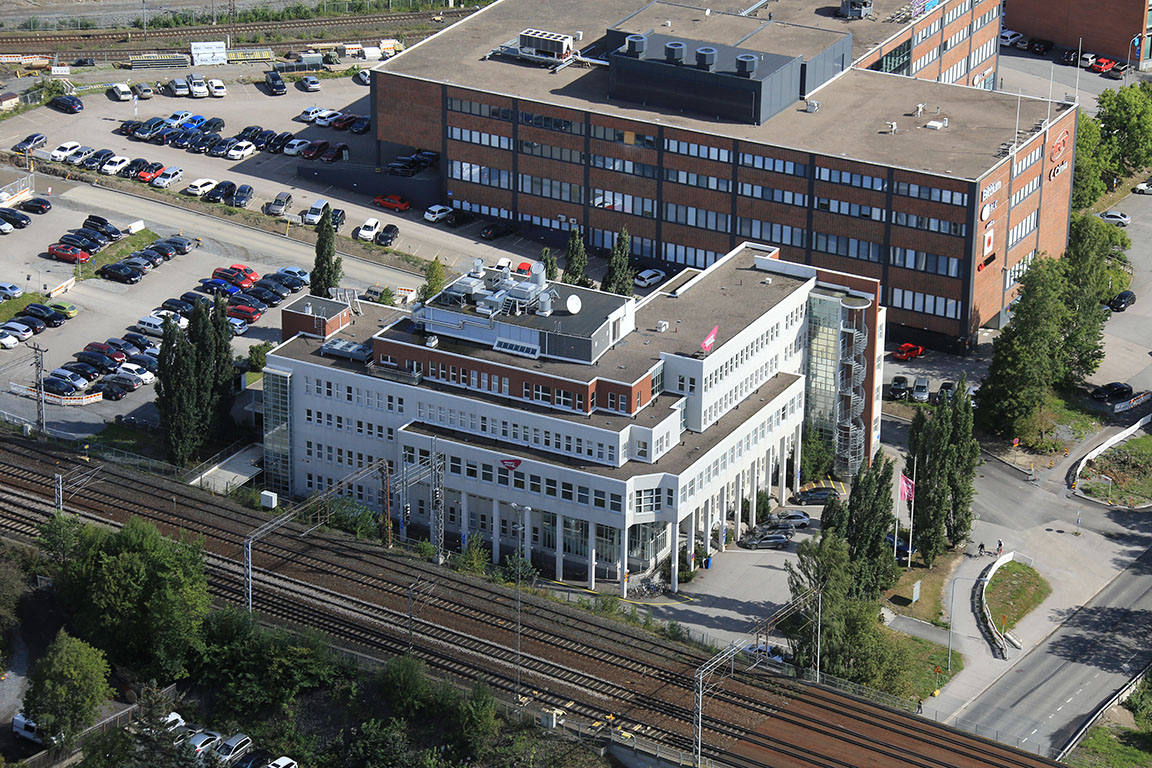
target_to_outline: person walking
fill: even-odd
[[[1002,556],[1003,545],[1003,541],[998,538],[997,544],[997,548],[996,553],[997,557]]]
[[[980,541],[978,549],[978,555],[982,557],[985,553],[985,547],[982,541],[981,543]]]

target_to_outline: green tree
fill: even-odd
[[[563,279],[564,283],[583,286],[587,283],[586,271],[588,266],[587,254],[580,230],[575,228],[571,230],[567,246],[565,269]]]
[[[53,515],[38,526],[38,544],[41,550],[56,564],[62,564],[74,557],[79,548],[81,535],[84,525],[79,516],[70,514],[57,510]]]
[[[814,593],[799,615],[785,623],[783,629],[791,641],[796,665],[809,668],[815,668],[817,641],[816,631],[818,614],[820,618],[820,641],[823,660],[839,652],[844,630],[844,609],[851,586],[851,571],[848,543],[834,530],[830,530],[799,543],[796,562],[785,562],[790,595],[795,599],[815,591],[821,594],[819,607]]]
[[[375,303],[385,306],[395,306],[395,293],[389,286],[381,286]]]
[[[133,737],[127,730],[120,728],[112,728],[101,733],[96,733],[86,738],[84,745],[84,755],[79,768],[123,768],[135,766],[136,749]]]
[[[1068,248],[1060,261],[1063,301],[1067,310],[1062,335],[1063,342],[1054,352],[1063,359],[1060,368],[1064,372],[1059,385],[1070,388],[1083,384],[1084,380],[1096,372],[1104,358],[1103,333],[1109,313],[1105,306],[1112,293],[1107,261],[1116,249],[1123,250],[1130,246],[1130,240],[1123,230],[1107,223],[1095,215],[1074,213],[1071,218]]]
[[[934,415],[928,422],[922,445],[924,453],[916,458],[916,479],[913,530],[913,545],[926,565],[930,567],[947,546],[947,521],[952,511],[951,487],[949,481],[952,452],[952,425],[947,411],[943,411],[943,415]]]
[[[549,281],[553,281],[557,279],[559,275],[557,260],[548,246],[541,249],[540,261],[544,264],[545,270],[545,278]]]
[[[126,762],[143,768],[147,766],[172,766],[179,761],[180,755],[185,749],[185,745],[176,745],[167,726],[167,718],[171,709],[170,704],[153,682],[142,689],[136,714],[136,727],[133,732],[135,760]]]
[[[947,542],[954,547],[963,543],[971,532],[973,517],[971,506],[974,495],[974,480],[980,461],[980,445],[973,435],[974,417],[971,398],[967,393],[967,377],[962,377],[956,394],[948,406],[948,414],[950,421],[950,444],[948,454],[949,461],[947,483],[949,488],[950,500],[945,526]]]
[[[481,680],[476,680],[473,685],[468,697],[459,704],[460,743],[462,751],[468,760],[482,760],[491,751],[492,741],[497,734],[498,724],[495,708],[495,700],[488,684]]]
[[[186,465],[202,441],[203,429],[202,393],[200,389],[200,373],[197,367],[195,351],[185,334],[172,323],[165,323],[160,355],[159,371],[156,383],[155,400],[163,431],[169,461],[178,466]]]
[[[262,342],[252,346],[248,350],[247,360],[250,370],[255,371],[261,371],[265,365],[267,353],[274,347],[270,342]]]
[[[834,458],[834,454],[830,446],[822,439],[817,431],[809,424],[805,424],[802,431],[800,472],[802,483],[825,477],[832,469]]]
[[[468,539],[467,545],[462,553],[454,560],[456,567],[460,572],[481,575],[485,574],[491,561],[490,550],[486,547],[482,536],[478,534],[473,534]]]
[[[20,600],[29,591],[28,578],[23,569],[11,553],[5,552],[0,558],[0,632],[6,632],[18,624],[17,610]]]
[[[870,466],[863,468],[853,480],[851,491],[847,504],[834,499],[829,500],[822,518],[822,529],[836,532],[848,544],[852,575],[851,597],[855,599],[876,600],[883,589],[889,586],[899,573],[884,538],[893,523],[892,496],[893,463],[878,450]]]
[[[1072,194],[1072,208],[1077,209],[1088,208],[1104,195],[1107,189],[1105,177],[1111,178],[1113,174],[1112,144],[1102,140],[1100,122],[1095,118],[1081,111],[1078,117],[1076,133],[1076,145]]]
[[[24,711],[37,725],[41,734],[48,734],[50,739],[65,745],[71,745],[80,732],[93,722],[99,706],[114,694],[107,682],[109,667],[104,655],[97,649],[61,630],[33,669],[24,701]]]
[[[431,694],[426,668],[422,662],[414,657],[405,655],[392,658],[379,674],[378,679],[382,690],[386,691],[396,711],[406,717],[412,717],[420,713],[429,701]]]
[[[231,410],[234,400],[234,388],[233,381],[236,376],[232,344],[233,336],[226,312],[226,302],[218,297],[213,307],[210,319],[210,342],[206,355],[211,358],[213,369],[213,410],[210,414],[214,433],[219,435],[232,425]]]
[[[619,295],[630,296],[634,294],[634,275],[629,261],[630,247],[630,237],[626,228],[622,228],[612,248],[608,269],[605,274],[601,286],[602,291],[615,293]]]
[[[1102,143],[1110,143],[1114,148],[1114,159],[1118,175],[1124,175],[1152,164],[1152,89],[1144,82],[1102,92],[1098,98],[1097,117],[1100,123]]]
[[[314,266],[310,276],[311,283],[310,288],[311,295],[330,298],[329,289],[338,286],[343,276],[342,265],[342,258],[335,253],[335,232],[332,224],[331,209],[327,208],[324,212],[317,226],[317,237]]]
[[[411,764],[411,746],[408,735],[408,724],[395,718],[386,724],[376,719],[371,719],[361,723],[358,727],[352,729],[350,734],[337,739],[340,746],[336,751],[336,759],[331,763],[346,768],[409,768]]]
[[[432,261],[427,263],[424,269],[425,281],[418,290],[417,295],[417,300],[423,302],[427,301],[442,291],[446,282],[444,268],[438,256]]]
[[[201,547],[196,543],[166,538],[151,524],[133,516],[116,532],[86,527],[78,556],[64,566],[59,586],[64,601],[74,614],[74,624],[85,638],[106,651],[112,660],[147,678],[169,681],[185,676],[187,663],[204,648],[201,627],[210,606]]]

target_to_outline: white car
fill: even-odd
[[[303,110],[299,116],[299,119],[304,122],[313,122],[318,115],[326,111],[325,109],[317,107],[310,107]]]
[[[192,79],[192,76],[189,76],[188,82],[191,98],[205,98],[209,96],[209,90],[207,85],[202,79]]]
[[[14,231],[14,226],[5,221],[0,220],[0,233],[4,234],[8,234]]]
[[[1023,34],[1009,29],[1005,29],[1001,31],[999,38],[999,45],[1008,47],[1012,46],[1023,37]]]
[[[287,756],[282,756],[268,764],[267,768],[298,768],[298,763]]]
[[[1096,61],[1097,55],[1093,53],[1086,52],[1081,54],[1079,66],[1086,69],[1091,67]]]
[[[283,154],[287,156],[295,156],[300,154],[303,150],[303,149],[311,144],[310,140],[300,139],[293,139],[284,146]]]
[[[6,333],[20,341],[25,341],[33,335],[31,328],[14,321],[0,325],[0,330]]]
[[[368,218],[358,229],[356,233],[356,238],[367,241],[372,241],[380,230],[382,226],[380,220],[373,218]]]
[[[238,160],[246,158],[254,154],[256,150],[255,145],[249,141],[241,141],[228,150],[227,154],[227,158],[233,160]]]
[[[280,274],[284,274],[298,279],[310,285],[310,271],[296,267],[284,267],[277,270]]]
[[[125,84],[121,83],[110,85],[109,91],[117,100],[122,102],[131,100],[133,94],[129,87]]]
[[[109,159],[100,169],[100,173],[108,175],[115,175],[131,162],[127,157],[116,155]]]
[[[158,188],[167,188],[176,183],[182,180],[183,172],[181,168],[176,167],[174,168],[171,167],[166,169],[151,182],[151,185]]]
[[[430,222],[438,222],[446,219],[453,211],[451,207],[440,205],[433,205],[424,211],[424,219]]]
[[[199,178],[190,183],[182,192],[182,194],[198,197],[202,196],[208,192],[218,184],[218,181],[207,178]]]
[[[0,348],[5,349],[11,349],[17,346],[21,341],[14,335],[5,330],[0,330]]]
[[[80,148],[80,142],[69,141],[60,145],[50,153],[50,159],[53,161],[63,161],[73,152]]]
[[[155,383],[155,375],[144,367],[133,363],[124,363],[119,368],[117,372],[132,375],[140,379],[144,385]]]
[[[164,309],[158,309],[152,312],[152,316],[159,318],[162,322],[166,319],[170,318],[180,330],[187,330],[189,320],[172,310]]]
[[[207,86],[212,97],[223,97],[227,96],[227,90],[223,81],[219,79],[209,79],[207,82]]]
[[[320,81],[317,77],[310,75],[303,77],[301,82],[306,91],[313,92],[317,92],[321,90],[321,85]]]
[[[1135,186],[1134,191],[1139,194],[1152,194],[1152,177],[1147,180],[1139,183]]]
[[[5,299],[13,299],[18,298],[23,295],[23,290],[18,285],[11,283],[0,282],[0,295]]]
[[[328,109],[318,114],[313,121],[316,126],[327,127],[331,125],[334,121],[342,116],[341,111]]]
[[[1127,227],[1131,222],[1131,218],[1128,214],[1118,211],[1106,211],[1098,214],[1099,218],[1108,223],[1114,224],[1119,227]]]
[[[634,279],[634,285],[642,288],[655,285],[663,281],[666,277],[666,273],[661,270],[653,269],[647,269],[638,273]]]

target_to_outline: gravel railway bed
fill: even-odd
[[[1027,753],[948,729],[833,692],[775,677],[743,674],[713,696],[704,712],[709,731],[743,741],[740,752],[753,766],[766,750],[775,754],[772,765],[850,765],[871,753],[869,764],[888,765],[898,748],[902,764],[924,768],[952,766],[1023,766],[1052,765]],[[542,601],[532,601],[532,612],[552,614],[560,624],[580,624],[582,642],[525,624],[523,634],[526,653],[554,653],[559,649],[589,659],[593,668],[607,664],[610,674],[592,679],[624,679],[628,683],[614,700],[637,703],[644,710],[680,722],[679,738],[683,738],[683,725],[691,721],[691,669],[706,657],[701,653],[672,651],[649,638],[636,637],[646,648],[646,654],[679,667],[675,671],[618,653],[622,646],[635,654],[636,647],[614,642],[611,649],[589,646],[588,640],[604,640],[599,633],[621,634],[627,627],[615,622],[604,624],[563,611]],[[131,474],[114,465],[106,465],[108,474],[121,475],[135,486],[131,495],[141,495],[141,485],[158,491],[145,499],[156,506],[136,513],[162,523],[234,544],[248,531],[268,518],[224,505],[191,488]],[[499,604],[506,614],[495,618],[507,635],[512,632],[507,595],[493,588],[482,588],[451,572],[404,558],[376,556],[372,567],[401,568],[472,591],[485,606],[483,614],[470,605],[435,606],[455,618],[491,631],[492,609]],[[38,447],[22,445],[19,452],[9,445],[4,450],[17,456],[19,465],[0,460],[4,475],[20,469],[33,475],[42,495],[51,491],[51,471],[60,471],[59,462],[81,467],[87,464]],[[184,507],[207,513],[203,505],[229,514],[229,522],[246,524],[243,532],[163,513],[164,501],[175,495],[193,503]],[[329,561],[316,559],[322,567],[307,567],[302,573],[340,576],[363,588],[363,577],[378,578],[385,576],[333,566]],[[309,550],[328,549],[328,555],[348,557],[346,540],[338,552],[333,541],[320,537],[309,541]],[[383,590],[394,602],[406,599],[407,576]],[[264,542],[260,543],[285,552],[280,562],[300,561],[301,553]],[[814,738],[823,743],[821,756],[796,746]],[[46,481],[27,467],[30,461],[51,467]],[[782,745],[779,736],[794,731],[798,737]],[[421,618],[422,631],[439,625]],[[636,686],[640,682],[660,684],[655,690]],[[650,700],[656,695],[665,699],[658,707]],[[619,718],[638,715],[635,711],[615,714]],[[633,718],[646,724],[653,722],[649,716]],[[768,736],[748,730],[758,725]],[[546,680],[564,680],[560,675],[547,675]],[[835,759],[841,752],[850,762]],[[363,554],[353,559],[368,563]]]

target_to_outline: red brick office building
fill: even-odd
[[[1130,63],[1137,69],[1146,70],[1152,62],[1152,47],[1149,42],[1149,35],[1152,30],[1152,16],[1148,0],[1112,0],[1103,4],[1097,0],[1012,0],[1006,6],[1004,26],[1031,37],[1051,40],[1061,45]]]
[[[704,267],[746,239],[779,246],[783,259],[880,279],[893,339],[921,339],[940,348],[974,344],[976,328],[1001,322],[1025,266],[1039,253],[1061,254],[1066,244],[1075,124],[1072,105],[987,91],[995,76],[998,2],[927,2],[912,9],[910,18],[884,17],[875,2],[870,20],[825,17],[785,18],[786,3],[769,3],[751,17],[662,1],[500,0],[378,67],[372,85],[382,157],[400,146],[440,150],[442,199],[453,206],[552,230],[580,227],[592,247],[609,248],[622,227],[630,232],[633,252],[643,260]]]

